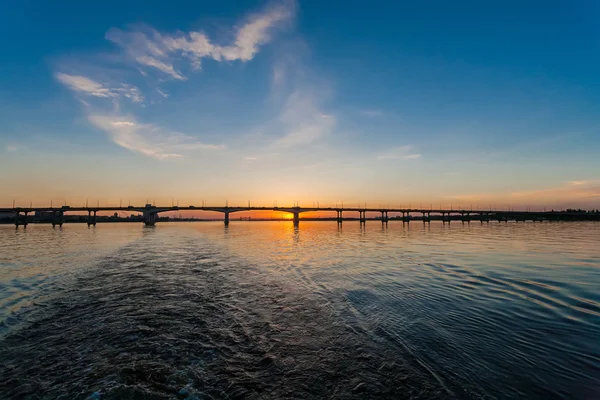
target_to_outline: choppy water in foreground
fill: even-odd
[[[90,229],[82,225],[65,225],[62,229],[31,225],[26,230],[0,225],[0,398],[204,399],[209,398],[321,398],[600,399],[600,223],[488,224],[412,224],[368,222],[362,229],[357,222],[346,222],[340,231],[334,222],[303,222],[297,230],[289,222],[235,222],[227,229],[219,223],[164,223],[149,229],[136,224],[102,224]]]

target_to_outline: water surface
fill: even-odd
[[[233,222],[227,229],[219,223],[163,223],[149,229],[136,224],[65,225],[62,229],[31,225],[26,230],[0,225],[0,360],[0,398],[184,398],[449,398],[472,399],[539,398],[600,399],[600,224],[591,222],[574,223],[404,224],[395,221],[388,224],[345,222],[342,228],[330,222],[302,222],[299,229],[286,222]]]

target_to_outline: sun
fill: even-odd
[[[293,218],[293,214],[285,212],[274,212],[271,214],[273,219],[279,219],[292,220]]]

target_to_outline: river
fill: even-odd
[[[600,399],[600,224],[593,222],[461,224],[381,222],[346,222],[339,228],[335,222],[300,222],[298,229],[290,222],[233,222],[228,228],[217,222],[163,223],[147,228],[137,224],[65,224],[61,229],[31,224],[26,229],[0,224],[0,398],[127,399],[285,398],[496,399]]]

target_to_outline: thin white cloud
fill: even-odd
[[[131,62],[130,69],[139,72],[147,79],[152,79],[152,71],[182,81],[188,79],[184,74],[191,69],[199,69],[203,60],[248,62],[253,59],[263,46],[271,41],[276,29],[284,27],[293,17],[295,10],[295,0],[284,0],[247,17],[232,29],[232,39],[224,43],[214,42],[202,31],[177,32],[173,34],[161,33],[151,28],[139,26],[126,30],[111,28],[104,37],[118,46],[127,60]],[[191,137],[167,130],[154,125],[137,122],[133,115],[122,113],[121,99],[126,98],[135,103],[144,103],[144,96],[136,86],[124,83],[107,82],[96,74],[72,74],[57,72],[55,76],[58,81],[73,91],[85,106],[87,117],[90,123],[108,134],[113,142],[131,151],[158,159],[180,158],[189,151],[217,150],[224,147],[220,145],[202,143]],[[335,122],[335,118],[324,114],[310,104],[298,109],[300,116],[295,117],[291,100],[280,122],[284,129],[278,145],[284,148],[315,141],[327,134]],[[154,88],[161,97],[168,98],[169,94],[159,88]],[[106,70],[102,76],[112,75],[113,71]],[[94,103],[89,97],[100,99]]]
[[[233,45],[220,48],[220,52],[223,58],[230,61],[238,59],[245,61],[251,60],[258,51],[259,46],[269,42],[271,38],[269,31],[278,24],[291,18],[294,12],[294,3],[288,1],[282,3],[277,6],[272,8],[265,13],[255,15],[249,18],[248,22],[239,29],[236,36],[235,44]]]
[[[95,126],[106,132],[115,143],[131,151],[161,160],[184,157],[184,152],[195,150],[213,150],[223,148],[223,146],[198,142],[194,138],[178,133],[165,131],[158,127],[152,124],[141,124],[136,121],[130,116],[119,116],[91,115],[87,118]]]
[[[272,30],[293,18],[296,4],[292,1],[285,1],[250,16],[244,23],[236,29],[233,44],[225,45],[214,44],[205,33],[197,31],[186,32],[179,32],[174,35],[162,34],[153,29],[141,28],[137,30],[125,31],[114,28],[107,32],[106,38],[121,47],[129,57],[142,66],[155,68],[172,77],[179,80],[187,79],[184,75],[176,69],[175,64],[183,59],[187,60],[193,69],[200,69],[202,59],[207,58],[217,61],[249,61],[258,53],[261,46],[272,40]]]
[[[278,86],[283,84],[285,80],[285,73],[284,68],[280,65],[276,65],[273,67],[272,78],[272,84]]]
[[[401,146],[392,148],[378,155],[377,158],[379,160],[412,160],[421,158],[421,154],[413,152],[413,147],[409,145],[405,146]]]
[[[97,97],[114,97],[115,95],[110,89],[103,86],[102,84],[83,76],[74,75],[70,75],[62,73],[57,73],[55,76],[57,80],[65,85],[74,91]]]
[[[576,186],[585,186],[596,185],[600,185],[600,180],[574,180],[576,181],[572,181],[568,182],[569,185]]]
[[[567,199],[587,198],[600,196],[600,180],[580,180],[568,182],[561,187],[548,188],[544,189],[520,192],[514,192],[510,194],[511,197],[524,198],[544,198]]]
[[[132,85],[126,84],[121,84],[121,87],[112,90],[120,94],[124,97],[127,98],[136,103],[143,103],[144,98],[140,90],[136,87]]]
[[[57,80],[75,92],[90,96],[104,98],[117,98],[121,96],[127,98],[136,103],[142,103],[144,98],[140,90],[135,86],[127,84],[122,84],[117,87],[110,87],[84,76],[78,75],[71,75],[59,72],[55,76]]]
[[[336,119],[334,116],[325,114],[320,111],[317,105],[317,101],[313,95],[297,90],[288,97],[284,105],[280,118],[285,130],[285,134],[274,142],[274,147],[289,148],[300,145],[304,145],[312,143],[324,138],[332,133],[336,124]]]
[[[554,207],[562,208],[573,206],[580,206],[597,208],[597,203],[595,199],[600,198],[600,180],[576,180],[578,181],[565,182],[560,186],[549,187],[533,190],[517,192],[503,192],[462,194],[446,197],[448,199],[454,199],[463,201],[492,203],[492,208],[497,208],[500,203],[506,208],[506,205],[517,203],[521,205],[528,204],[550,204]]]
[[[186,80],[186,78],[175,70],[173,66],[154,57],[148,56],[140,56],[135,58],[137,62],[143,65],[155,68],[171,76],[176,79],[181,80]]]
[[[473,201],[488,200],[494,197],[494,195],[489,193],[476,193],[474,194],[463,194],[451,196],[447,196],[444,198],[449,199],[453,199],[469,201]]]
[[[15,145],[11,144],[7,144],[5,148],[5,151],[11,153],[17,152],[19,149],[19,147]]]

